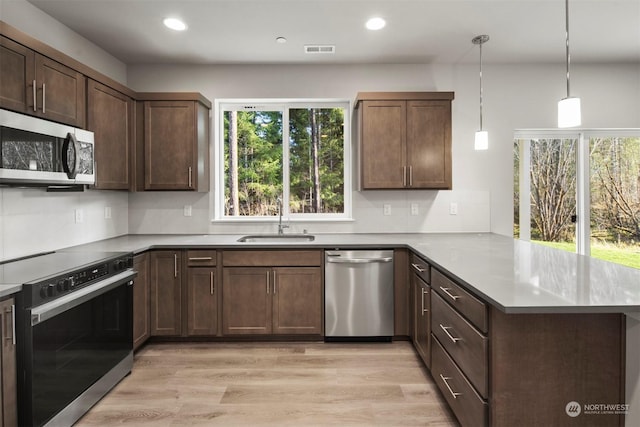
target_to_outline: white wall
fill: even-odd
[[[512,233],[513,191],[512,152],[514,128],[556,128],[556,103],[565,95],[564,64],[485,64],[483,77],[484,93],[484,127],[490,133],[490,150],[482,152],[473,151],[473,135],[479,123],[478,68],[473,64],[431,65],[358,65],[164,66],[129,66],[128,79],[131,88],[141,91],[199,91],[212,101],[218,98],[338,98],[353,100],[358,91],[454,91],[453,112],[453,191],[380,191],[354,192],[354,222],[332,223],[293,223],[294,230],[305,228],[312,232],[380,232],[491,231],[507,235]],[[640,65],[574,65],[572,69],[572,94],[581,97],[583,105],[583,123],[585,127],[640,127]],[[241,225],[209,222],[213,196],[178,193],[166,194],[131,194],[129,224],[131,233],[168,232],[220,233],[237,232],[274,231],[275,224]],[[420,203],[420,216],[409,215],[410,203]],[[382,203],[392,204],[392,216],[382,216]],[[458,216],[449,215],[450,201],[459,203]],[[183,205],[193,205],[193,217],[183,217]]]

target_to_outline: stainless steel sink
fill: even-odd
[[[236,241],[240,242],[251,243],[249,242],[258,243],[285,243],[308,242],[315,240],[315,236],[307,234],[259,234],[257,235],[247,235],[240,238]]]

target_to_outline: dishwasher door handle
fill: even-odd
[[[335,258],[330,256],[326,259],[328,263],[353,264],[358,264],[381,263],[385,263],[392,262],[393,258],[392,257],[372,258]]]

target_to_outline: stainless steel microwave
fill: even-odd
[[[22,114],[0,109],[0,185],[91,185],[95,183],[94,146],[94,136],[92,132]]]

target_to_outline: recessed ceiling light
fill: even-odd
[[[366,28],[370,30],[379,30],[385,27],[386,23],[386,21],[382,18],[378,17],[374,17],[369,19],[366,23]]]
[[[174,18],[164,18],[163,23],[166,27],[176,31],[183,31],[187,29],[187,25],[182,21],[180,19]]]
[[[287,41],[288,40],[284,37],[277,37],[276,40],[277,43],[282,44],[286,43]]]

